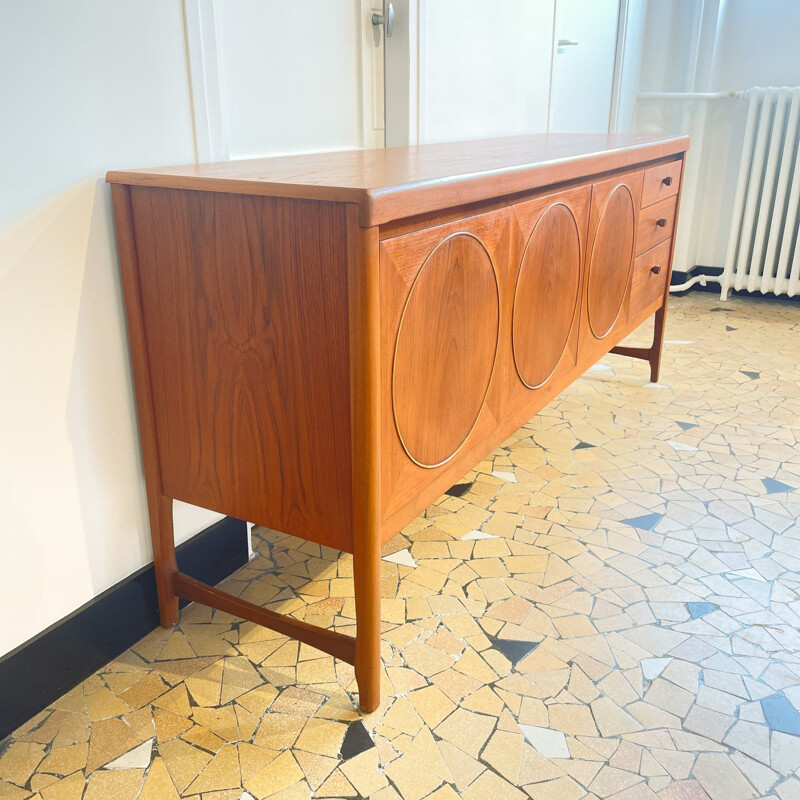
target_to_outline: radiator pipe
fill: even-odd
[[[693,277],[682,284],[672,285],[669,288],[669,292],[672,293],[684,291],[690,288],[694,285],[698,283],[702,286],[706,286],[708,282],[712,282],[721,283],[721,276],[711,276],[702,274]]]
[[[637,98],[643,100],[659,99],[670,100],[706,100],[732,98],[737,99],[743,99],[747,97],[747,91],[727,90],[729,91],[709,92],[639,92]]]

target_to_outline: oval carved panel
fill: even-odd
[[[458,233],[444,240],[427,256],[414,281],[404,306],[395,344],[392,389],[393,408],[396,428],[406,453],[420,466],[433,467],[443,464],[455,455],[470,435],[484,404],[493,372],[499,335],[499,291],[493,264],[484,246],[472,234]]]
[[[630,190],[626,185],[620,184],[610,194],[603,207],[596,230],[588,267],[587,307],[589,323],[594,336],[599,339],[604,338],[612,329],[620,313],[629,280],[632,263],[635,226],[634,204]]]
[[[528,388],[536,388],[543,385],[553,374],[565,350],[574,321],[579,297],[580,273],[580,239],[576,220],[568,206],[559,202],[547,208],[537,222],[527,242],[520,266],[515,293],[512,326],[512,345],[514,361],[519,377]]]

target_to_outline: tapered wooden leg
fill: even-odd
[[[354,576],[357,625],[355,659],[355,673],[359,691],[359,706],[365,712],[374,711],[380,703],[380,681],[381,665],[380,650],[381,618],[381,575],[380,539],[377,530],[368,535],[354,537]]]
[[[131,360],[138,417],[143,467],[146,489],[161,625],[165,627],[172,627],[178,621],[178,598],[172,586],[173,575],[177,572],[172,515],[172,500],[161,494],[160,472],[151,386],[150,381],[136,250],[134,240],[131,207],[130,186],[115,185],[111,188],[116,227],[117,241],[124,295]]]
[[[650,381],[656,383],[659,377],[664,334],[666,321],[666,298],[664,304],[656,312],[654,316],[654,334],[652,346],[646,348],[640,347],[616,346],[611,349],[611,353],[648,361],[650,368]]]
[[[172,581],[177,569],[175,550],[172,508],[172,500],[159,495],[148,502],[156,581],[159,604],[160,625],[166,628],[174,626],[178,620],[178,596],[174,591]]]
[[[355,672],[359,690],[359,706],[365,712],[374,711],[380,703],[380,608],[381,534],[380,383],[380,295],[378,253],[378,228],[360,228],[356,204],[348,205],[348,246],[352,254],[349,278],[350,346],[351,362],[351,423],[353,474],[353,545],[355,600],[357,623],[355,651]]]
[[[653,343],[650,349],[649,363],[651,372],[650,377],[651,382],[657,382],[659,378],[664,334],[666,322],[666,315],[667,305],[665,299],[664,303],[657,311],[655,315],[654,330],[654,338]]]

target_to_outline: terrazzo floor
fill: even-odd
[[[383,703],[372,715],[358,714],[352,667],[274,633],[199,606],[188,606],[174,631],[157,630],[25,725],[4,743],[0,760],[1,800],[174,800],[356,798],[428,800],[579,800],[800,799],[800,306],[776,301],[732,299],[724,305],[712,294],[672,299],[661,383],[648,384],[646,364],[610,355],[578,381],[387,545],[383,565]],[[256,529],[257,557],[225,582],[225,588],[254,602],[323,626],[355,632],[351,557],[263,529]]]

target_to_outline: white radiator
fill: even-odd
[[[788,88],[753,88],[744,94],[749,102],[743,147],[735,195],[730,234],[721,282],[721,296],[724,301],[731,289],[792,296],[800,293],[800,127],[800,87]]]

